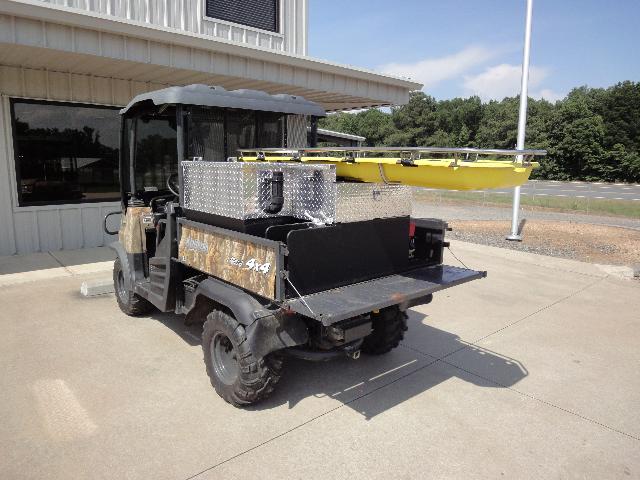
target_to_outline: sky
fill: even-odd
[[[424,91],[438,99],[478,95],[485,101],[517,95],[519,91],[524,34],[525,0],[309,0],[309,56],[414,79],[424,84]],[[573,88],[579,86],[606,87],[624,80],[640,81],[640,0],[534,0],[529,96],[555,101],[563,97]]]

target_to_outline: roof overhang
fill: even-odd
[[[260,90],[272,94],[283,93],[300,96],[320,104],[328,111],[403,104],[408,101],[409,92],[423,87],[419,83],[366,70],[197,34],[104,15],[34,0],[0,0],[0,64],[148,82],[167,85],[185,85],[195,83],[218,85],[230,90],[241,88]]]

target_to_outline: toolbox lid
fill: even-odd
[[[219,86],[212,86],[201,84],[194,84],[185,86],[175,86],[141,94],[133,98],[126,107],[119,111],[122,115],[138,104],[149,101],[155,105],[176,104],[233,108],[315,116],[325,116],[327,112],[319,105],[298,96],[283,94],[271,95],[261,91],[246,89],[241,89],[229,91]]]

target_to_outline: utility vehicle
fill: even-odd
[[[411,218],[411,188],[384,180],[383,170],[378,184],[340,175],[332,161],[314,162],[309,149],[315,147],[317,119],[326,114],[320,106],[299,97],[246,90],[228,91],[220,87],[194,85],[164,89],[136,96],[122,111],[120,174],[122,211],[109,214],[122,213],[113,274],[117,303],[127,315],[143,315],[155,310],[185,314],[187,324],[203,323],[202,345],[206,370],[218,395],[236,407],[251,404],[267,397],[278,383],[287,355],[312,360],[325,360],[344,355],[357,359],[360,353],[378,355],[397,347],[407,329],[407,308],[431,302],[433,292],[486,276],[485,272],[442,265],[447,225],[443,220]],[[338,152],[335,162],[354,162],[361,155]],[[402,159],[403,168],[416,168]]]

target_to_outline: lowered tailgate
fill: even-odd
[[[408,307],[414,304],[419,304],[418,300],[438,291],[477,279],[485,277],[487,272],[444,265],[429,267],[423,267],[405,272],[316,293],[289,300],[287,303],[290,309],[302,315],[321,321],[323,325],[327,326],[345,319],[350,318],[392,305],[403,304]]]

